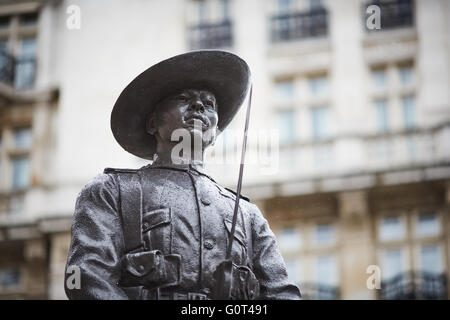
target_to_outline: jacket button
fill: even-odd
[[[202,198],[201,201],[203,205],[207,206],[211,204],[210,200],[206,198]]]
[[[213,249],[214,245],[214,242],[211,240],[206,240],[204,243],[204,247],[209,250]]]

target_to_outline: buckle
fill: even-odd
[[[207,298],[206,294],[198,293],[189,292],[187,296],[188,300],[207,300]]]

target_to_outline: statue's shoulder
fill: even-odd
[[[223,188],[234,195],[235,198],[237,196],[237,192],[229,188]],[[241,194],[240,193],[240,198],[248,202],[251,202],[249,197],[245,196]]]
[[[237,192],[229,188],[224,187],[219,184],[213,180],[214,183],[218,189],[220,194],[223,196],[236,200]],[[245,200],[245,201],[250,203],[251,202],[249,198],[241,194],[240,197],[240,199]]]

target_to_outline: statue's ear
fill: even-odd
[[[146,130],[149,134],[154,135],[156,132],[156,128],[154,124],[154,113],[147,117],[146,126]]]

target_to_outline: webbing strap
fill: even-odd
[[[117,174],[119,182],[120,194],[120,201],[122,222],[124,241],[126,252],[129,252],[145,246],[144,245],[142,234],[142,192],[139,172],[131,173],[122,172]]]

